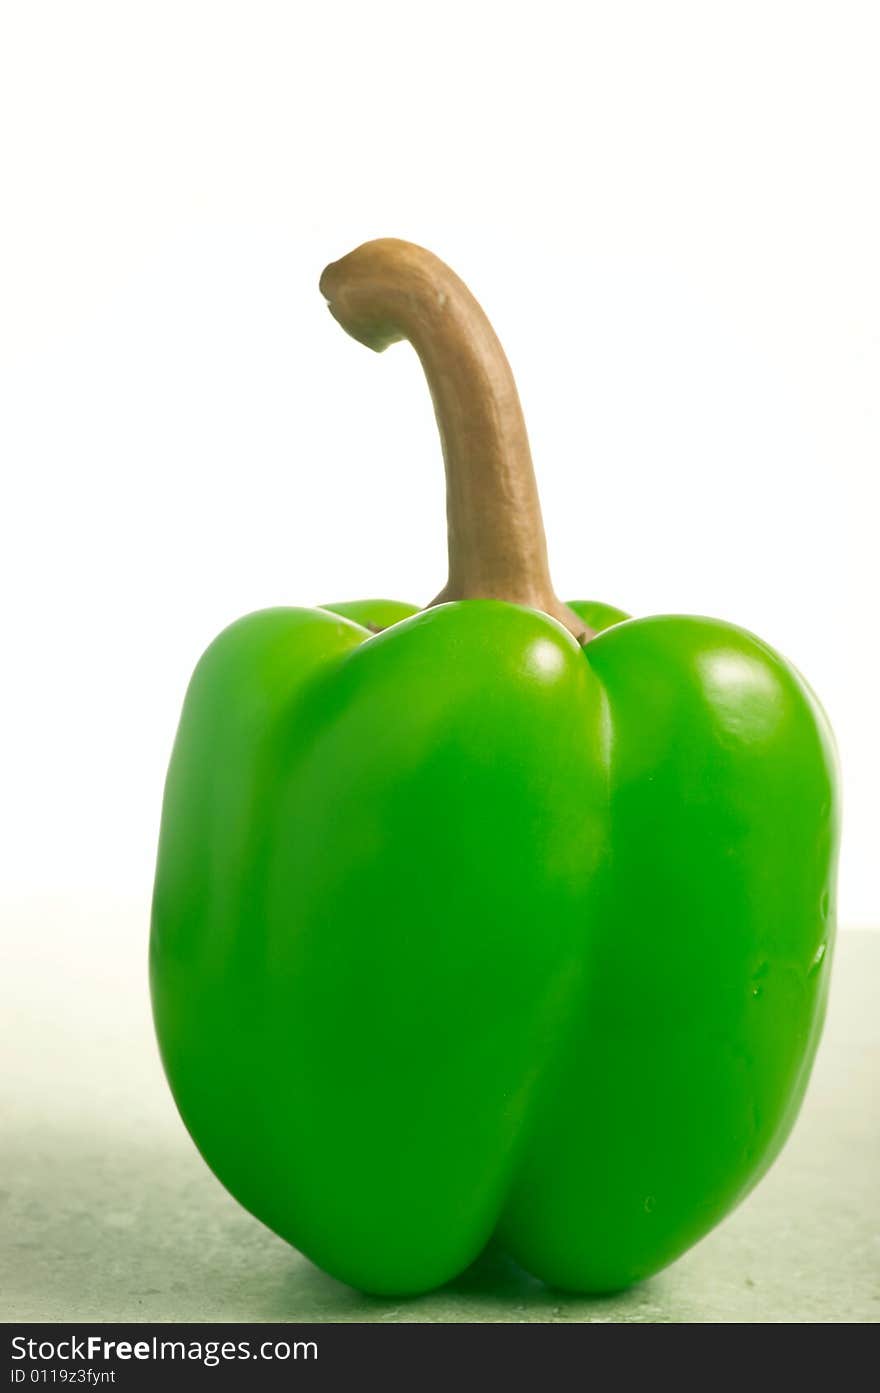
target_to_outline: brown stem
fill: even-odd
[[[419,356],[430,388],[441,439],[446,472],[449,567],[448,582],[432,604],[461,599],[498,598],[541,610],[561,621],[582,643],[593,635],[584,622],[556,597],[550,577],[543,524],[525,425],[512,371],[487,317],[461,280],[440,259],[416,245],[395,239],[371,240],[325,269],[319,283],[332,314],[350,335],[378,352],[401,339],[409,340]]]

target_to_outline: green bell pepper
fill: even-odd
[[[446,463],[450,561],[448,585],[425,610],[387,600],[264,610],[231,624],[202,656],[188,690],[165,789],[151,938],[151,993],[163,1063],[183,1119],[209,1166],[246,1208],[329,1273],[370,1293],[416,1294],[456,1276],[494,1239],[524,1268],[553,1285],[580,1292],[610,1292],[656,1272],[701,1237],[750,1191],[780,1150],[799,1109],[821,1030],[832,954],[838,809],[833,739],[820,706],[798,671],[757,637],[725,621],[679,615],[634,619],[599,603],[562,604],[553,593],[525,428],[509,366],[484,315],[459,279],[434,256],[401,241],[367,243],[323,274],[330,311],[353,336],[377,349],[405,337],[419,353],[432,391]]]

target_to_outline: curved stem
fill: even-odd
[[[431,604],[460,599],[497,598],[539,609],[558,619],[583,643],[593,632],[555,595],[549,573],[545,535],[525,425],[512,371],[487,317],[461,280],[439,258],[413,244],[391,238],[367,242],[325,269],[319,284],[332,314],[350,335],[378,352],[401,339],[409,340],[419,356],[432,396],[446,468],[449,571],[446,586]]]

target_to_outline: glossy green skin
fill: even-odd
[[[627,621],[609,606],[574,605],[602,633],[583,649],[549,617],[498,601],[462,601],[420,613],[384,601],[326,610],[278,609],[252,614],[224,631],[200,660],[187,695],[166,786],[151,940],[152,998],[163,1061],[183,1118],[209,1165],[244,1206],[333,1275],[369,1292],[403,1294],[431,1289],[463,1271],[493,1235],[520,1264],[549,1283],[581,1292],[612,1291],[657,1271],[700,1238],[748,1192],[778,1152],[798,1111],[821,1028],[831,959],[837,814],[834,747],[822,710],[797,672],[757,638],[726,623],[684,616]]]

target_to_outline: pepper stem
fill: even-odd
[[[556,596],[550,578],[544,529],[525,424],[511,368],[486,315],[462,281],[436,256],[413,244],[393,238],[367,242],[325,269],[319,283],[332,314],[351,336],[378,352],[402,339],[410,342],[420,358],[431,393],[442,445],[446,476],[449,568],[447,584],[431,604],[471,598],[497,598],[544,611],[564,624],[581,643],[592,637],[592,630]]]

